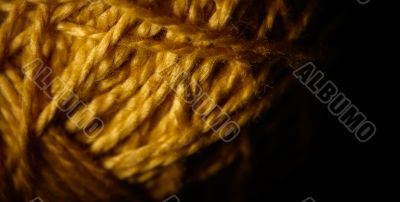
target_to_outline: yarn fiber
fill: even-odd
[[[294,43],[301,35],[309,21],[315,2],[256,0],[0,0],[0,201],[22,200],[27,201],[39,196],[45,201],[108,201],[117,199],[140,202],[143,193],[154,199],[161,199],[179,191],[182,187],[188,172],[185,159],[218,142],[223,142],[212,161],[197,172],[190,172],[199,179],[206,179],[239,156],[246,156],[249,152],[246,130],[246,125],[267,111],[278,96],[284,92],[289,79],[290,68],[305,56],[296,51]]]

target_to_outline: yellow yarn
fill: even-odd
[[[233,127],[233,133],[241,132],[232,142],[221,144],[214,161],[196,174],[198,179],[205,179],[241,155],[245,157],[249,153],[245,125],[268,109],[275,98],[284,91],[287,82],[288,68],[303,56],[295,53],[291,45],[300,35],[309,21],[314,2],[301,3],[293,1],[303,11],[299,14],[292,14],[290,5],[283,1],[227,0],[0,0],[0,180],[0,201],[21,199],[28,201],[39,195],[45,201],[107,201],[112,199],[143,200],[139,196],[148,195],[152,198],[161,199],[180,190],[185,174],[185,159],[214,143],[230,139],[223,135]],[[142,186],[149,194],[144,193],[130,185]],[[231,128],[225,127],[229,123]]]

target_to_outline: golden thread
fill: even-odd
[[[113,0],[90,1],[82,0],[0,0],[0,180],[0,200],[7,201],[19,197],[26,201],[38,196],[45,200],[104,201],[115,199],[141,200],[124,182],[144,187],[152,198],[161,198],[177,192],[181,188],[186,168],[183,160],[217,142],[221,142],[220,131],[212,127],[223,115],[242,128],[270,108],[271,104],[284,90],[288,80],[288,69],[304,56],[295,52],[292,43],[300,37],[310,18],[315,1],[304,2],[301,14],[293,15],[287,1],[225,0]],[[243,130],[233,142],[222,144],[211,164],[195,173],[197,179],[206,179],[239,156],[245,157],[249,155],[247,133]],[[97,127],[90,128],[97,119]]]

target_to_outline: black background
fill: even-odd
[[[326,78],[332,80],[347,97],[377,126],[377,133],[367,143],[361,143],[333,116],[329,112],[326,107],[303,86],[297,82],[279,104],[269,115],[279,119],[283,123],[274,135],[260,135],[253,142],[254,151],[253,168],[238,194],[229,189],[231,181],[230,168],[224,170],[204,184],[188,186],[183,192],[178,194],[182,201],[301,201],[310,196],[317,202],[336,201],[400,201],[398,196],[394,197],[399,188],[393,165],[398,161],[396,142],[390,138],[399,133],[388,129],[396,127],[397,116],[393,96],[397,92],[395,89],[397,69],[396,59],[395,26],[400,23],[395,23],[396,13],[388,10],[394,6],[381,1],[373,0],[363,6],[355,0],[344,1],[324,1],[319,8],[319,16],[312,26],[312,31],[305,38],[322,57],[313,61],[325,74]],[[257,133],[263,133],[262,126],[258,126],[253,130]],[[392,142],[394,146],[389,146],[388,142]]]

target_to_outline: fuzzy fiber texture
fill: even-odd
[[[314,1],[252,0],[0,0],[0,201],[28,201],[38,196],[45,201],[103,201],[120,200],[131,201],[160,200],[179,191],[187,179],[204,180],[239,157],[246,158],[250,153],[245,126],[267,111],[278,96],[283,92],[290,79],[291,67],[295,67],[305,57],[294,45],[308,23],[315,5]],[[193,168],[187,166],[187,159],[219,141],[218,149]]]

